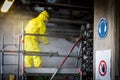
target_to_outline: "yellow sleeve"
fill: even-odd
[[[35,20],[37,19],[33,19],[29,21],[25,28],[26,33],[33,33],[33,34],[37,33],[38,28]]]
[[[43,23],[40,25],[40,29],[39,33],[42,34],[46,34],[46,27],[45,23]],[[48,37],[44,36],[40,36],[40,40],[39,38],[40,42],[42,42],[44,44],[48,44]]]

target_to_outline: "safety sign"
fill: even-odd
[[[100,19],[100,20],[98,24],[98,34],[101,39],[104,39],[106,36],[108,32],[108,23],[107,19],[104,18]]]
[[[95,80],[111,80],[110,77],[110,68],[111,54],[111,50],[98,50],[100,51],[96,51],[95,58],[96,59],[95,62],[96,60],[95,66],[96,64],[95,73],[96,73],[95,76]]]
[[[103,60],[101,60],[99,64],[98,70],[100,75],[103,76],[105,76],[107,71],[107,65],[105,61]]]

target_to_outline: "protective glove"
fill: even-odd
[[[40,42],[41,42],[46,45],[49,44],[48,39],[48,37],[44,36],[42,36],[39,38]]]

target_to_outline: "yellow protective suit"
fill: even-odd
[[[25,32],[27,33],[38,34],[45,34],[46,32],[46,26],[45,21],[47,21],[49,16],[50,15],[46,12],[48,11],[44,11],[40,13],[39,16],[29,21],[25,28]],[[48,44],[48,38],[44,36],[39,36],[41,37],[35,36],[26,35],[25,38],[25,51],[40,51],[39,43],[38,39],[39,40],[38,38],[40,38],[41,42],[45,44]],[[39,56],[25,56],[25,67],[34,67],[32,66],[37,67],[41,67],[42,61],[41,57]]]

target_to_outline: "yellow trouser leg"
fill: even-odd
[[[33,63],[32,57],[33,56],[25,56],[25,67],[32,67],[32,61]]]
[[[42,61],[41,57],[39,56],[33,56],[34,67],[41,67]]]

